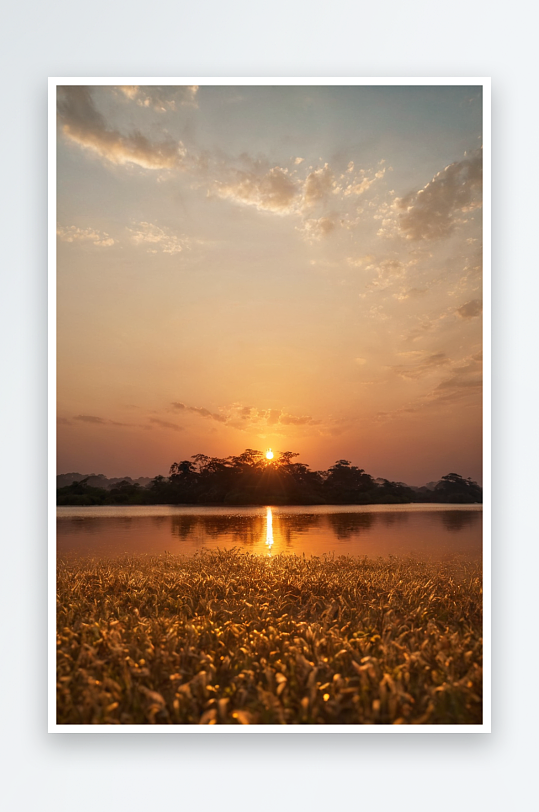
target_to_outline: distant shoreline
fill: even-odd
[[[147,484],[127,479],[118,481],[90,475],[63,485],[64,479],[80,476],[74,473],[57,477],[57,502],[59,506],[76,505],[80,506],[120,504],[130,505],[151,504],[194,504],[202,506],[234,506],[354,504],[358,505],[432,503],[477,504],[482,502],[482,489],[476,482],[457,473],[448,473],[439,480],[420,487],[416,487],[382,478],[376,479],[347,460],[339,460],[326,471],[311,471],[308,465],[291,461],[299,455],[294,452],[280,452],[280,460],[264,460],[261,452],[247,449],[242,455],[221,460],[200,455],[171,465],[168,477],[157,476]]]
[[[351,507],[355,508],[362,507],[395,507],[412,505],[438,507],[454,506],[464,508],[483,507],[483,502],[440,502],[430,501],[398,502],[332,503],[323,502],[317,503],[271,503],[267,501],[258,503],[232,504],[215,502],[193,503],[181,503],[161,502],[119,503],[113,502],[101,504],[60,504],[56,504],[56,508],[67,507],[92,508],[97,507],[149,507],[189,508],[193,509],[210,507],[226,509],[239,508],[316,508],[325,507],[329,508],[342,507]]]

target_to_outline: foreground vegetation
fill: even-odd
[[[59,562],[58,574],[58,724],[479,724],[482,720],[481,576],[478,567],[425,564],[410,560],[278,557],[266,558],[231,551],[217,551],[191,557],[127,557],[110,561]]]
[[[362,469],[343,459],[337,461],[326,471],[312,471],[309,465],[295,461],[299,454],[292,452],[279,452],[277,459],[268,460],[262,452],[248,448],[240,455],[221,459],[199,454],[171,465],[168,477],[156,476],[147,488],[128,480],[117,483],[110,489],[92,486],[88,480],[99,478],[89,477],[58,489],[57,494],[57,505],[163,504],[224,504],[229,505],[390,504],[425,502],[470,504],[482,502],[482,491],[478,484],[455,473],[449,473],[428,487],[412,488],[403,483],[380,479],[376,480]]]

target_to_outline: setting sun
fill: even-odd
[[[271,449],[271,448],[266,451],[266,459],[269,460],[273,459],[274,455]]]

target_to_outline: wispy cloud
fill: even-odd
[[[338,220],[333,216],[326,217],[321,217],[317,219],[311,218],[305,220],[299,230],[303,232],[304,237],[308,240],[319,240],[331,234],[338,227]]]
[[[174,423],[156,418],[150,418],[150,423],[155,425],[159,427],[175,431],[183,431],[185,428]]]
[[[478,299],[474,299],[459,307],[456,311],[459,316],[464,319],[470,319],[481,315],[482,311],[482,301]]]
[[[128,229],[131,235],[133,242],[138,245],[145,245],[150,253],[157,253],[161,252],[174,255],[181,252],[189,245],[189,241],[187,237],[175,234],[169,230],[147,222],[140,222],[132,228]]]
[[[303,426],[316,427],[322,425],[322,421],[316,419],[309,415],[294,415],[283,409],[272,408],[268,409],[253,407],[238,403],[222,408],[219,413],[213,412],[206,408],[186,405],[182,402],[172,402],[171,408],[176,411],[193,413],[203,418],[212,420],[243,431],[256,429],[257,431],[266,428],[276,429],[293,426]]]
[[[482,353],[479,352],[459,362],[439,365],[446,367],[450,374],[426,394],[390,412],[380,412],[375,416],[378,421],[384,421],[394,419],[404,415],[416,414],[432,408],[452,407],[461,402],[475,402],[479,409],[481,405],[482,385]],[[431,359],[436,357],[431,355]]]
[[[171,405],[173,409],[180,411],[185,411],[195,413],[202,417],[211,419],[221,423],[225,423],[227,418],[219,414],[210,412],[209,410],[203,407],[199,407],[189,406],[181,402],[173,402]]]
[[[98,425],[110,425],[118,427],[128,427],[130,424],[125,423],[103,418],[98,416],[90,415],[77,415],[72,419],[79,421],[91,424]]]
[[[61,241],[70,243],[79,242],[92,242],[95,246],[106,247],[114,246],[115,240],[106,232],[100,232],[91,228],[82,229],[75,226],[59,226],[57,229],[57,236]]]
[[[393,372],[402,378],[414,380],[425,376],[433,372],[437,372],[442,368],[447,366],[451,363],[449,358],[442,351],[422,357],[415,363],[394,365],[390,367]]]
[[[401,291],[400,293],[394,295],[396,299],[400,301],[404,301],[408,299],[416,299],[424,296],[428,292],[428,288],[409,288],[411,289]]]
[[[431,402],[442,403],[452,403],[471,394],[481,395],[482,391],[482,353],[480,352],[467,359],[463,362],[454,366],[453,371],[453,375],[441,382],[430,396]]]
[[[95,424],[104,424],[108,422],[108,421],[98,416],[90,415],[78,415],[73,418],[75,419],[84,422]]]
[[[149,107],[159,112],[173,111],[182,105],[197,106],[197,97],[199,86],[142,86],[131,85],[129,86],[118,86],[118,90],[128,99],[134,101],[138,105],[144,107]]]

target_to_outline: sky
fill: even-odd
[[[225,457],[250,448],[300,452],[300,460],[320,471],[343,457],[375,476],[421,486],[452,471],[481,482],[482,364],[482,107],[481,86],[137,86],[59,87],[57,156],[58,472],[102,473],[108,476],[154,476],[196,453]]]

